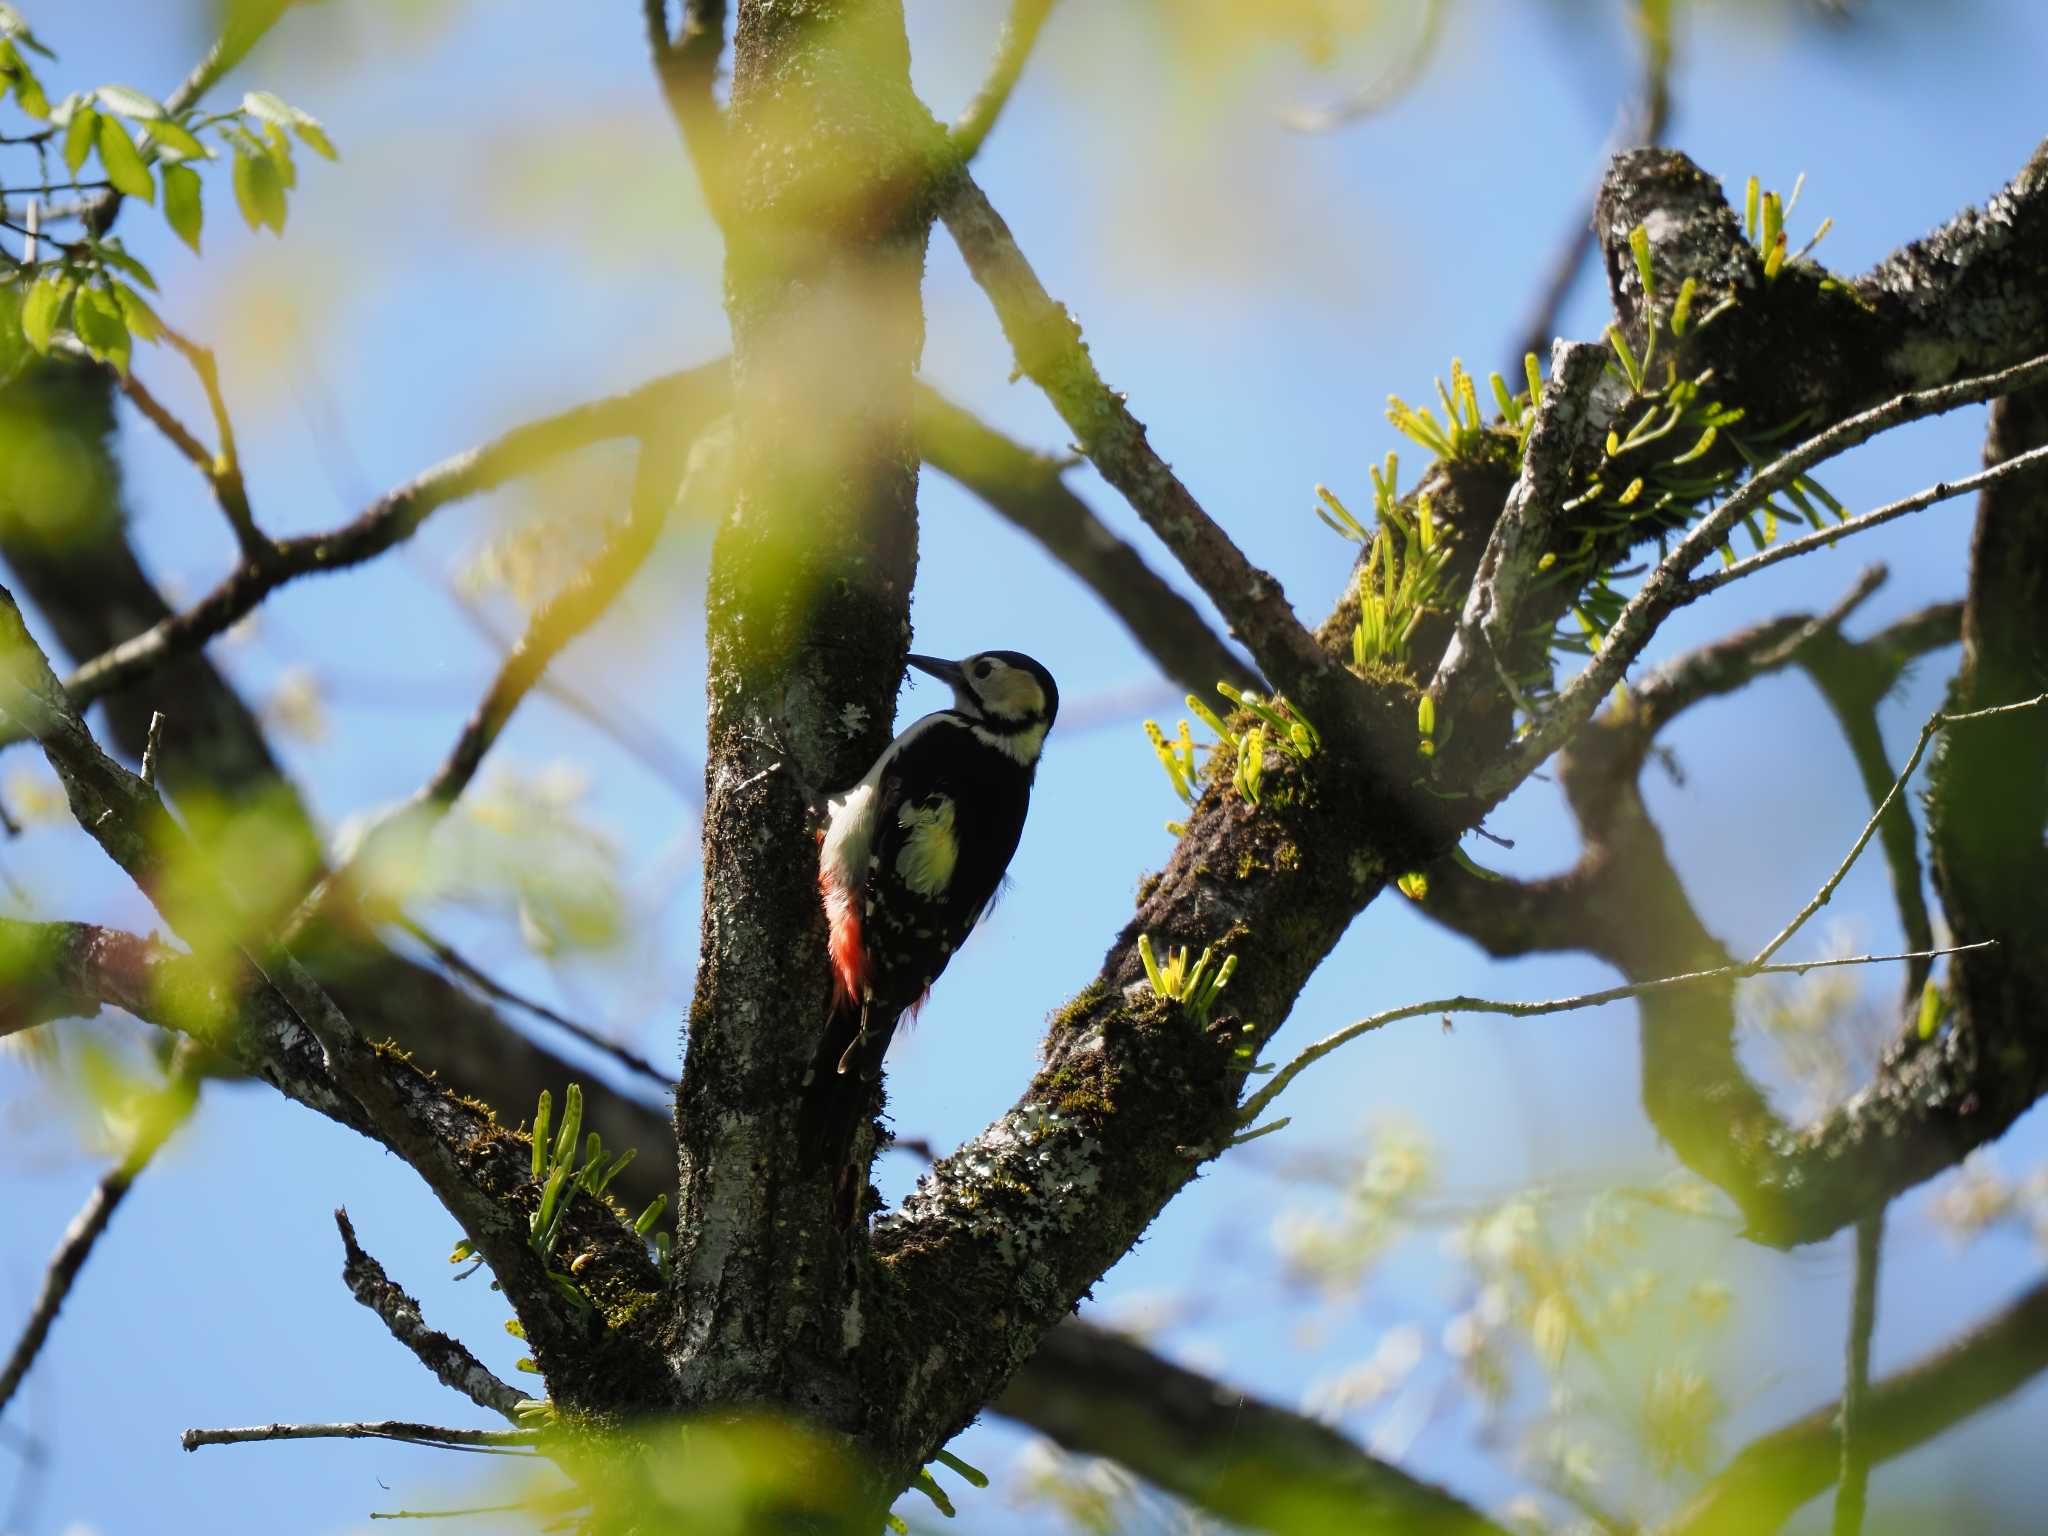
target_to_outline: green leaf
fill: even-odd
[[[38,119],[49,120],[51,107],[43,87],[10,38],[0,41],[0,73],[12,78],[12,90],[23,111]]]
[[[273,124],[265,124],[263,134],[266,152],[276,167],[285,188],[292,189],[297,185],[295,165],[289,140],[284,131]]]
[[[1917,1037],[1923,1041],[1932,1039],[1938,1028],[1946,1011],[1945,999],[1941,990],[1931,977],[1925,984],[1918,1012],[1917,1025]]]
[[[977,1489],[987,1489],[991,1484],[987,1474],[959,1457],[942,1448],[935,1453],[935,1460],[952,1470]]]
[[[1645,298],[1654,298],[1655,291],[1650,242],[1646,226],[1639,223],[1629,234],[1628,241]]]
[[[157,285],[149,269],[125,250],[118,240],[108,240],[95,246],[95,252],[104,264],[122,272],[153,292],[157,291]]]
[[[84,288],[79,291],[74,302],[73,323],[80,339],[94,355],[112,364],[123,376],[127,374],[132,343],[128,327],[115,298],[96,288]]]
[[[30,291],[22,306],[21,321],[25,338],[39,354],[47,354],[64,301],[72,286],[71,281],[46,273]]]
[[[200,253],[203,216],[201,178],[197,172],[185,165],[167,163],[161,169],[164,197],[163,209],[166,220],[177,235],[196,254]]]
[[[146,121],[166,118],[167,114],[163,105],[140,91],[121,85],[105,85],[96,89],[93,94],[98,103],[108,111],[127,118]]]
[[[532,1178],[538,1183],[547,1164],[547,1150],[550,1145],[552,1096],[549,1090],[543,1089],[540,1094],[531,1134],[532,1150]]]
[[[154,179],[125,126],[118,118],[99,115],[96,140],[101,162],[113,187],[120,193],[154,203],[156,192]]]
[[[63,150],[64,159],[69,173],[76,176],[90,152],[97,130],[98,114],[89,106],[81,102],[74,106],[67,125]]]
[[[117,279],[112,284],[117,305],[130,333],[144,342],[154,344],[161,339],[164,329],[161,319],[135,289]]]
[[[168,118],[147,124],[147,131],[151,140],[161,153],[180,159],[211,159],[211,152],[184,126]]]
[[[237,145],[233,182],[238,204],[245,220],[251,230],[269,226],[274,232],[282,233],[285,217],[285,193],[275,165],[267,156],[251,153]]]
[[[580,1084],[571,1082],[565,1091],[563,1117],[554,1147],[554,1161],[558,1166],[573,1167],[577,1146],[582,1130],[583,1096]]]
[[[339,159],[338,151],[326,133],[322,124],[310,115],[297,109],[293,109],[292,120],[292,129],[306,145],[328,161],[335,161]]]
[[[660,1219],[666,1209],[668,1201],[666,1194],[657,1194],[654,1198],[635,1220],[634,1231],[640,1235],[646,1235]]]

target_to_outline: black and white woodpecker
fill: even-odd
[[[1058,709],[1057,685],[1042,664],[1018,652],[993,649],[955,662],[911,654],[907,664],[951,685],[954,706],[919,719],[897,736],[856,786],[831,800],[820,852],[819,884],[827,920],[836,998],[816,1071],[873,1077],[901,1015],[914,1011],[992,900],[1021,837],[1040,752]]]

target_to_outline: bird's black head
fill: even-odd
[[[976,726],[1029,751],[1016,753],[1028,762],[1036,759],[1038,748],[1058,713],[1058,690],[1050,673],[1039,662],[1017,651],[993,650],[977,653],[957,662],[917,655],[907,657],[908,664],[948,683],[954,690],[956,710]]]

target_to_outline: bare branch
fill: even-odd
[[[518,1310],[542,1364],[555,1352],[588,1353],[582,1317],[555,1289],[528,1243],[527,1220],[501,1197],[530,1181],[511,1146],[480,1113],[425,1078],[371,1049],[287,948],[272,943],[260,955],[232,929],[245,916],[235,895],[215,878],[155,792],[105,754],[93,739],[26,628],[10,594],[0,588],[0,713],[37,740],[65,787],[73,816],[179,930],[209,957],[237,955],[281,998],[297,1027],[316,1040],[326,1075],[362,1110],[377,1139],[406,1159],[465,1230]],[[638,1239],[621,1230],[613,1257],[628,1266],[648,1267]],[[180,879],[164,880],[175,859]],[[619,1339],[629,1350],[645,1343]]]
[[[949,137],[949,148],[962,166],[974,158],[1012,93],[1055,0],[1012,0],[994,62],[982,87],[952,127]]]
[[[724,45],[726,0],[682,0],[682,25],[672,40],[668,29],[668,0],[641,0],[649,44],[665,102],[684,139],[685,146],[713,217],[723,226],[730,218],[728,126],[715,98],[717,64]]]
[[[963,172],[942,206],[943,217],[975,278],[992,302],[1021,370],[1038,384],[1076,436],[1078,446],[1167,546],[1226,619],[1267,677],[1314,713],[1318,698],[1351,682],[1296,618],[1278,582],[1249,561],[1150,446],[1143,427],[1099,376],[1073,316],[1047,293],[1002,219],[970,176]]]
[[[672,1085],[672,1075],[656,1067],[643,1056],[623,1046],[596,1029],[572,1019],[539,1002],[511,990],[412,919],[401,915],[397,924],[431,952],[438,962],[496,1001],[513,1006],[571,1035],[582,1043],[611,1057],[629,1070],[667,1089]]]
[[[1917,954],[1877,954],[1824,958],[1789,964],[1767,964],[1759,960],[1626,984],[1559,999],[1543,1001],[1502,1001],[1460,995],[1397,1007],[1361,1019],[1308,1046],[1275,1074],[1271,1082],[1244,1102],[1241,1122],[1249,1126],[1302,1071],[1342,1045],[1388,1024],[1430,1014],[1470,1013],[1530,1017],[1575,1011],[1670,989],[1777,974],[1805,974],[1808,970],[1924,959],[1990,946],[1986,944],[1954,947]]]
[[[447,1449],[531,1453],[541,1437],[533,1431],[493,1431],[429,1425],[405,1421],[385,1420],[347,1423],[275,1423],[263,1426],[185,1430],[180,1438],[182,1447],[189,1452],[205,1446],[292,1440],[340,1438],[393,1440]]]
[[[1913,1366],[1873,1385],[1866,1405],[1864,1445],[1872,1464],[1902,1455],[2011,1394],[2048,1367],[2048,1284],[2036,1286],[1992,1319]],[[1801,1505],[1828,1488],[1841,1467],[1840,1404],[1829,1404],[1750,1444],[1732,1459],[1688,1508],[1662,1530],[1659,1536],[1746,1536],[1776,1529]]]
[[[203,645],[255,609],[271,592],[302,575],[343,569],[365,562],[411,537],[428,517],[446,505],[487,491],[550,460],[594,444],[654,430],[664,409],[690,414],[701,387],[723,395],[726,368],[723,362],[661,379],[626,394],[591,403],[515,428],[489,444],[451,458],[387,494],[348,523],[327,532],[276,541],[273,554],[259,565],[244,560],[214,590],[187,610],[164,619],[76,669],[65,682],[72,703],[79,708],[134,680],[169,656]],[[12,727],[0,733],[0,744],[22,739]]]
[[[2036,471],[2048,465],[2048,445],[1953,481],[1942,481],[1929,488],[1839,523],[1767,548],[1684,584],[1679,604],[1690,602],[1754,572],[1821,548],[1832,547],[1845,538],[1948,499],[1970,493],[2012,475]]]
[[[914,424],[924,462],[965,486],[1016,527],[1030,535],[1102,600],[1168,677],[1190,691],[1207,698],[1219,680],[1244,689],[1265,692],[1266,684],[1215,636],[1196,609],[1146,565],[1140,555],[1108,529],[1062,480],[1060,463],[1009,440],[925,385],[916,391]]]
[[[673,458],[652,445],[643,443],[628,514],[597,554],[538,609],[439,769],[415,798],[444,809],[460,797],[509,718],[561,650],[605,613],[644,563],[666,523],[676,490]]]
[[[245,486],[233,424],[221,386],[218,366],[213,352],[166,325],[163,337],[183,355],[202,385],[214,421],[219,449],[203,468],[246,562],[260,566],[271,558],[275,547],[256,525]]]
[[[172,1134],[189,1116],[197,1098],[197,1077],[181,1059],[165,1088],[144,1107],[138,1128],[122,1158],[104,1174],[66,1230],[45,1270],[43,1282],[22,1332],[0,1373],[0,1409],[4,1409],[37,1357],[75,1281],[132,1184]]]
[[[2048,376],[2048,355],[1989,374],[1902,395],[1843,420],[1799,444],[1754,475],[1692,527],[1644,581],[1603,640],[1595,658],[1532,725],[1502,763],[1480,777],[1478,792],[1495,796],[1519,783],[1582,725],[1653,636],[1664,618],[1687,600],[1689,572],[1725,540],[1729,530],[1806,470],[1897,425],[2018,391]]]
[[[1176,1365],[1126,1337],[1074,1319],[1051,1330],[1032,1360],[993,1405],[995,1411],[1034,1428],[1069,1450],[1112,1458],[1148,1481],[1232,1525],[1287,1536],[1324,1536],[1332,1531],[1397,1531],[1411,1536],[1501,1536],[1500,1528],[1453,1495],[1367,1453],[1332,1427]]]
[[[1604,166],[1616,150],[1663,143],[1673,106],[1670,88],[1674,31],[1669,0],[1636,0],[1635,19],[1643,40],[1642,70],[1635,99],[1624,106],[1607,147],[1598,160]],[[1588,258],[1598,250],[1593,224],[1598,195],[1597,179],[1593,194],[1586,198],[1547,269],[1547,276],[1520,334],[1524,337],[1502,371],[1513,378],[1525,355],[1541,356],[1554,340],[1558,320]]]
[[[377,1260],[361,1248],[345,1209],[336,1209],[335,1218],[345,1249],[344,1281],[353,1296],[382,1320],[395,1339],[413,1353],[441,1382],[517,1425],[517,1408],[527,1398],[491,1373],[459,1340],[426,1326],[417,1301],[391,1280]]]
[[[1881,1208],[1862,1218],[1857,1225],[1855,1272],[1844,1387],[1840,1412],[1841,1464],[1832,1524],[1833,1536],[1860,1536],[1866,1504],[1870,1459],[1865,1443],[1871,1344],[1875,1325],[1876,1299],[1885,1211]]]
[[[1831,897],[1876,832],[1892,802],[1900,795],[1936,733],[1954,725],[2006,716],[2048,704],[2048,692],[2030,699],[1974,711],[1952,714],[1937,711],[1924,726],[1914,748],[1891,789],[1873,813],[1840,865],[1795,917],[1761,949],[1751,963],[1758,966],[1769,960]]]

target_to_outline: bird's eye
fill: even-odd
[[[985,679],[989,677],[993,669],[992,663],[984,660],[976,665],[973,669],[973,675],[978,679]]]

